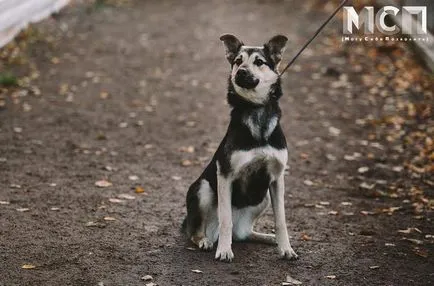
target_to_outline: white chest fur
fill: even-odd
[[[231,166],[234,172],[235,176],[241,171],[252,163],[261,160],[269,166],[270,173],[273,177],[277,178],[283,170],[286,165],[288,156],[287,149],[282,149],[278,150],[270,146],[264,146],[266,147],[255,148],[245,151],[238,151],[234,152],[231,156]]]

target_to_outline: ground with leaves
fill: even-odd
[[[432,222],[433,196],[433,79],[407,47],[400,44],[342,44],[339,35],[340,21],[335,20],[282,79],[285,96],[280,100],[284,115],[282,123],[289,145],[289,169],[286,178],[286,204],[289,233],[300,260],[292,262],[278,260],[274,247],[241,243],[234,244],[235,262],[228,264],[214,261],[214,252],[199,252],[178,231],[185,212],[185,194],[190,183],[198,176],[226,131],[229,109],[225,102],[226,79],[229,68],[218,36],[225,31],[237,34],[248,44],[262,43],[275,33],[285,33],[290,39],[286,55],[287,60],[315,30],[333,7],[308,1],[239,1],[231,3],[218,0],[198,3],[191,1],[97,1],[93,4],[77,4],[22,34],[15,42],[0,51],[0,285],[291,285],[299,281],[305,285],[428,285],[434,283],[433,260],[434,227]],[[257,227],[264,231],[273,232],[273,214],[269,211]]]

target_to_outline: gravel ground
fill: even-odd
[[[330,7],[307,1],[123,1],[118,5],[80,3],[67,8],[53,19],[36,25],[38,40],[29,43],[27,58],[34,74],[31,92],[9,94],[0,112],[0,285],[146,285],[141,277],[150,274],[157,285],[280,285],[290,276],[306,285],[432,285],[434,281],[432,212],[428,210],[415,214],[409,202],[398,198],[373,195],[369,184],[359,187],[365,178],[390,181],[403,180],[410,185],[415,178],[378,167],[378,161],[366,159],[371,154],[385,159],[380,162],[387,166],[391,159],[380,143],[367,142],[372,130],[355,122],[369,114],[382,115],[381,103],[368,102],[369,88],[359,78],[374,73],[370,66],[353,64],[337,33],[340,23],[337,19],[312,45],[283,79],[284,97],[280,100],[283,113],[282,125],[288,140],[290,169],[286,179],[286,207],[289,232],[293,246],[301,259],[293,262],[279,260],[273,247],[258,244],[234,243],[235,261],[230,264],[214,261],[214,252],[199,252],[178,230],[185,213],[185,196],[189,185],[198,176],[225,132],[229,117],[229,108],[224,99],[229,68],[218,36],[226,31],[235,34],[249,44],[261,44],[278,32],[290,38],[286,54],[287,60],[319,26]],[[273,232],[273,218],[270,210],[259,223],[258,228],[267,232]],[[16,75],[26,72],[22,64],[6,64]],[[407,50],[401,57],[413,57]]]

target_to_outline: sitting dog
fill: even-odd
[[[230,123],[226,134],[209,164],[198,179],[189,188],[186,199],[187,215],[183,224],[183,229],[188,236],[200,249],[211,250],[218,239],[218,243],[215,259],[230,262],[234,257],[231,247],[232,241],[251,241],[277,245],[280,256],[286,259],[296,259],[297,255],[292,248],[289,241],[285,219],[284,198],[284,169],[287,163],[287,149],[286,140],[279,123],[281,115],[278,101],[282,94],[280,79],[277,69],[288,38],[281,35],[275,36],[261,47],[245,46],[236,36],[226,34],[219,37],[226,49],[226,57],[231,66],[228,88],[227,99],[232,108]],[[253,225],[270,204],[271,200],[275,221],[275,235],[260,233],[253,230]]]

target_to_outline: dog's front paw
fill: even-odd
[[[215,259],[218,260],[225,262],[232,262],[234,255],[230,247],[226,249],[222,249],[218,247],[216,252]]]
[[[292,248],[293,247],[290,246],[286,247],[278,247],[279,256],[281,259],[290,260],[294,260],[298,259],[298,256]]]

